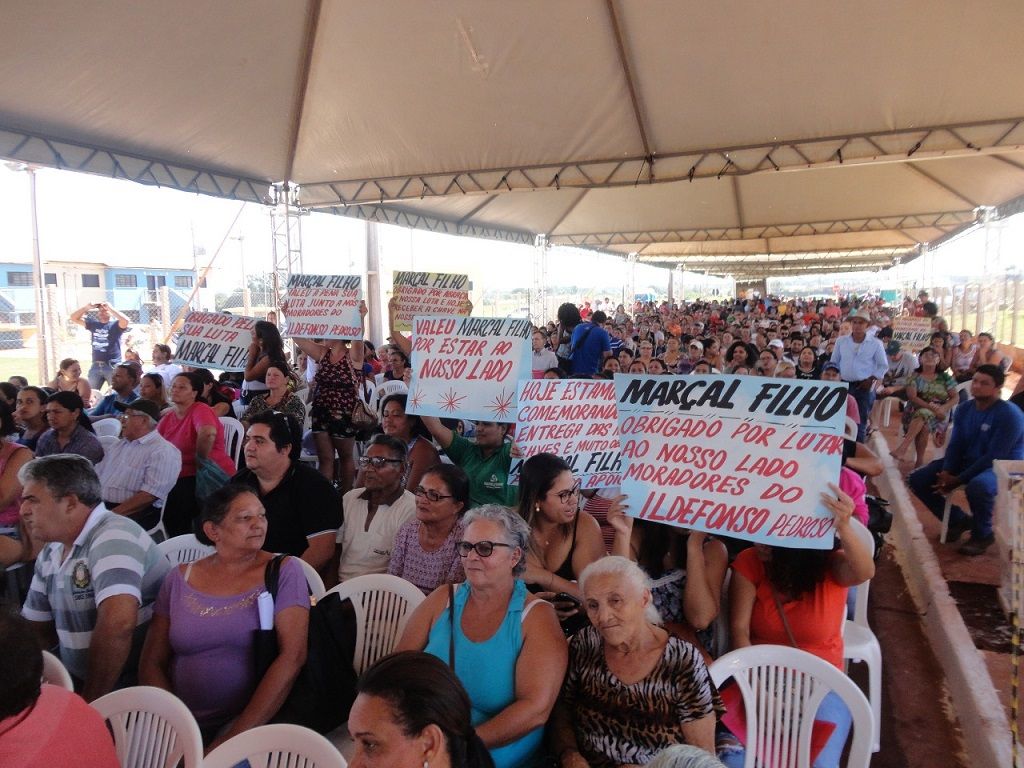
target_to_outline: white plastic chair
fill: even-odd
[[[892,409],[900,403],[903,402],[901,398],[894,396],[887,396],[878,401],[878,408],[880,415],[880,419],[882,426],[886,428],[890,426]]]
[[[845,422],[845,431],[844,435],[845,439],[856,441],[859,427],[859,423],[850,417],[846,417]]]
[[[248,730],[228,740],[208,754],[202,768],[231,768],[246,760],[252,768],[348,768],[345,759],[325,737],[307,728],[290,724],[269,724]]]
[[[157,548],[165,555],[172,565],[177,565],[191,563],[215,552],[214,547],[202,544],[193,534],[185,534],[168,539],[157,544]]]
[[[946,495],[941,524],[941,528],[939,541],[944,544],[947,543],[949,523],[953,504],[953,494],[957,490],[955,489]],[[957,398],[960,392],[966,392],[968,400],[972,399],[970,392],[971,379],[957,385]],[[948,446],[952,437],[953,429],[953,417],[957,408],[954,408],[950,415],[950,422],[947,428],[945,446]]]
[[[321,577],[312,565],[300,558],[295,558],[301,566],[305,575],[310,592],[314,602],[319,601],[326,593],[326,589]]]
[[[342,600],[350,599],[356,614],[356,640],[353,664],[357,676],[380,658],[392,652],[403,632],[410,615],[424,598],[423,593],[408,581],[389,574],[369,574],[351,579],[329,590],[326,594],[337,593]]]
[[[868,768],[873,727],[870,705],[865,696],[849,678],[828,662],[799,649],[774,645],[754,645],[735,650],[714,661],[710,668],[711,679],[719,688],[730,677],[735,679],[743,698],[747,723],[745,768],[752,768],[756,765],[771,765],[777,768],[810,768],[810,746],[814,716],[822,700],[832,690],[839,695],[852,715],[852,735],[846,768]]]
[[[120,441],[120,437],[107,434],[101,434],[97,433],[97,438],[105,452]]]
[[[47,651],[42,651],[43,665],[42,682],[57,686],[70,691],[74,690],[73,682],[70,674],[59,658],[53,654]]]
[[[93,422],[92,426],[97,437],[107,436],[111,436],[115,438],[119,438],[121,431],[121,423],[120,419],[114,418],[107,418]]]
[[[872,712],[873,728],[872,751],[877,753],[880,748],[882,659],[880,645],[868,622],[867,611],[870,580],[857,586],[853,620],[845,620],[843,632],[844,646],[844,660],[867,663],[869,676],[868,685],[868,696]],[[854,533],[869,551],[874,552],[874,538],[864,525],[854,518],[851,527]]]
[[[198,768],[203,765],[203,750],[200,730],[193,716],[183,702],[169,692],[154,687],[140,686],[114,691],[92,702],[92,707],[102,715],[110,727],[120,765],[126,768],[176,768],[183,760],[183,768]]]
[[[244,440],[244,427],[237,419],[229,417],[219,417],[224,430],[224,447],[225,451],[232,459],[236,467],[238,468],[242,452]]]

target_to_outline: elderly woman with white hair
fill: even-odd
[[[714,754],[715,721],[722,705],[700,652],[692,645],[671,635],[662,626],[652,602],[648,579],[636,563],[622,556],[608,556],[590,565],[581,573],[580,584],[590,625],[575,635],[570,644],[569,669],[556,710],[552,747],[562,768],[604,767],[647,764],[664,748],[677,744],[691,744]]]
[[[552,605],[528,593],[520,577],[526,569],[525,557],[530,534],[529,525],[515,512],[500,505],[484,505],[466,513],[464,534],[455,547],[462,561],[467,582],[456,585],[446,584],[433,591],[413,613],[396,650],[424,650],[449,664],[467,691],[471,704],[472,723],[498,768],[535,765],[541,754],[544,728],[556,700],[566,670],[566,644]]]

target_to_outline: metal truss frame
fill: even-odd
[[[26,163],[132,181],[138,183],[248,202],[267,203],[270,185],[268,181],[205,170],[175,162],[154,160],[142,156],[11,129],[0,126],[0,156]]]
[[[422,173],[394,177],[310,182],[303,183],[303,203],[314,207],[377,204],[430,197],[546,189],[623,187],[770,172],[803,170],[844,165],[889,163],[924,159],[1008,153],[1024,150],[1024,116],[996,120],[819,137],[808,137],[768,143],[717,147],[608,159],[582,159],[559,163]]]
[[[396,225],[441,233],[483,238],[527,245],[534,245],[538,237],[530,231],[515,230],[470,223],[430,216],[398,208],[372,205],[359,206],[334,206],[318,210],[363,220]]]
[[[280,302],[285,292],[290,274],[302,272],[302,243],[301,218],[310,212],[296,206],[297,190],[293,185],[280,184],[274,185],[272,200],[275,204],[270,209],[270,221],[272,241],[274,290],[276,302]]]
[[[687,271],[700,272],[743,279],[753,276],[770,276],[782,274],[802,274],[817,270],[837,271],[887,268],[893,266],[897,259],[904,263],[915,258],[922,250],[921,245],[904,248],[862,249],[834,252],[779,254],[736,255],[685,257],[674,255],[639,257],[643,263],[680,266]]]
[[[692,242],[747,240],[765,240],[773,238],[898,230],[910,237],[906,231],[921,228],[940,229],[947,231],[975,221],[976,215],[974,209],[949,212],[910,214],[901,216],[846,219],[837,220],[729,227],[570,234],[557,234],[549,237],[552,244],[582,247]]]

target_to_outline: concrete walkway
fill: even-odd
[[[905,764],[954,766],[957,761],[973,768],[1009,768],[1012,764],[1009,722],[1010,665],[1008,636],[1004,637],[999,623],[1005,624],[994,593],[998,578],[998,563],[994,550],[974,559],[958,555],[954,546],[938,544],[940,524],[907,490],[903,476],[913,468],[911,464],[896,465],[888,454],[897,441],[898,418],[890,429],[875,431],[871,447],[882,457],[886,472],[874,481],[880,495],[890,500],[894,514],[893,530],[889,537],[913,606],[922,623],[924,632],[945,680],[937,686],[928,681],[905,681],[919,695],[929,696],[928,707],[936,714],[949,702],[960,727],[964,754],[957,758],[950,753],[935,761],[919,761],[916,756]],[[894,696],[894,686],[900,686],[897,673],[889,674],[906,649],[884,639],[890,628],[883,616],[892,594],[872,586],[872,624],[882,644],[885,663],[885,688]],[[928,738],[938,738],[948,719],[935,717]],[[897,721],[895,730],[898,738],[904,729]],[[876,758],[872,766],[887,764]]]

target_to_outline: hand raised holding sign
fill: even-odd
[[[852,516],[854,509],[854,502],[852,498],[838,487],[837,485],[830,483],[829,487],[835,495],[834,496],[823,492],[821,496],[823,504],[832,512],[837,529],[848,524]]]
[[[833,554],[832,571],[837,581],[845,586],[852,586],[863,582],[873,577],[875,570],[872,550],[863,544],[859,536],[851,529],[854,506],[854,500],[834,484],[830,483],[829,487],[834,495],[822,493],[822,502],[833,514],[836,531],[841,541],[842,548]]]
[[[606,515],[608,524],[614,529],[617,535],[621,534],[628,538],[632,531],[634,518],[627,515],[626,513],[629,508],[627,495],[619,495],[612,499],[611,504]]]

